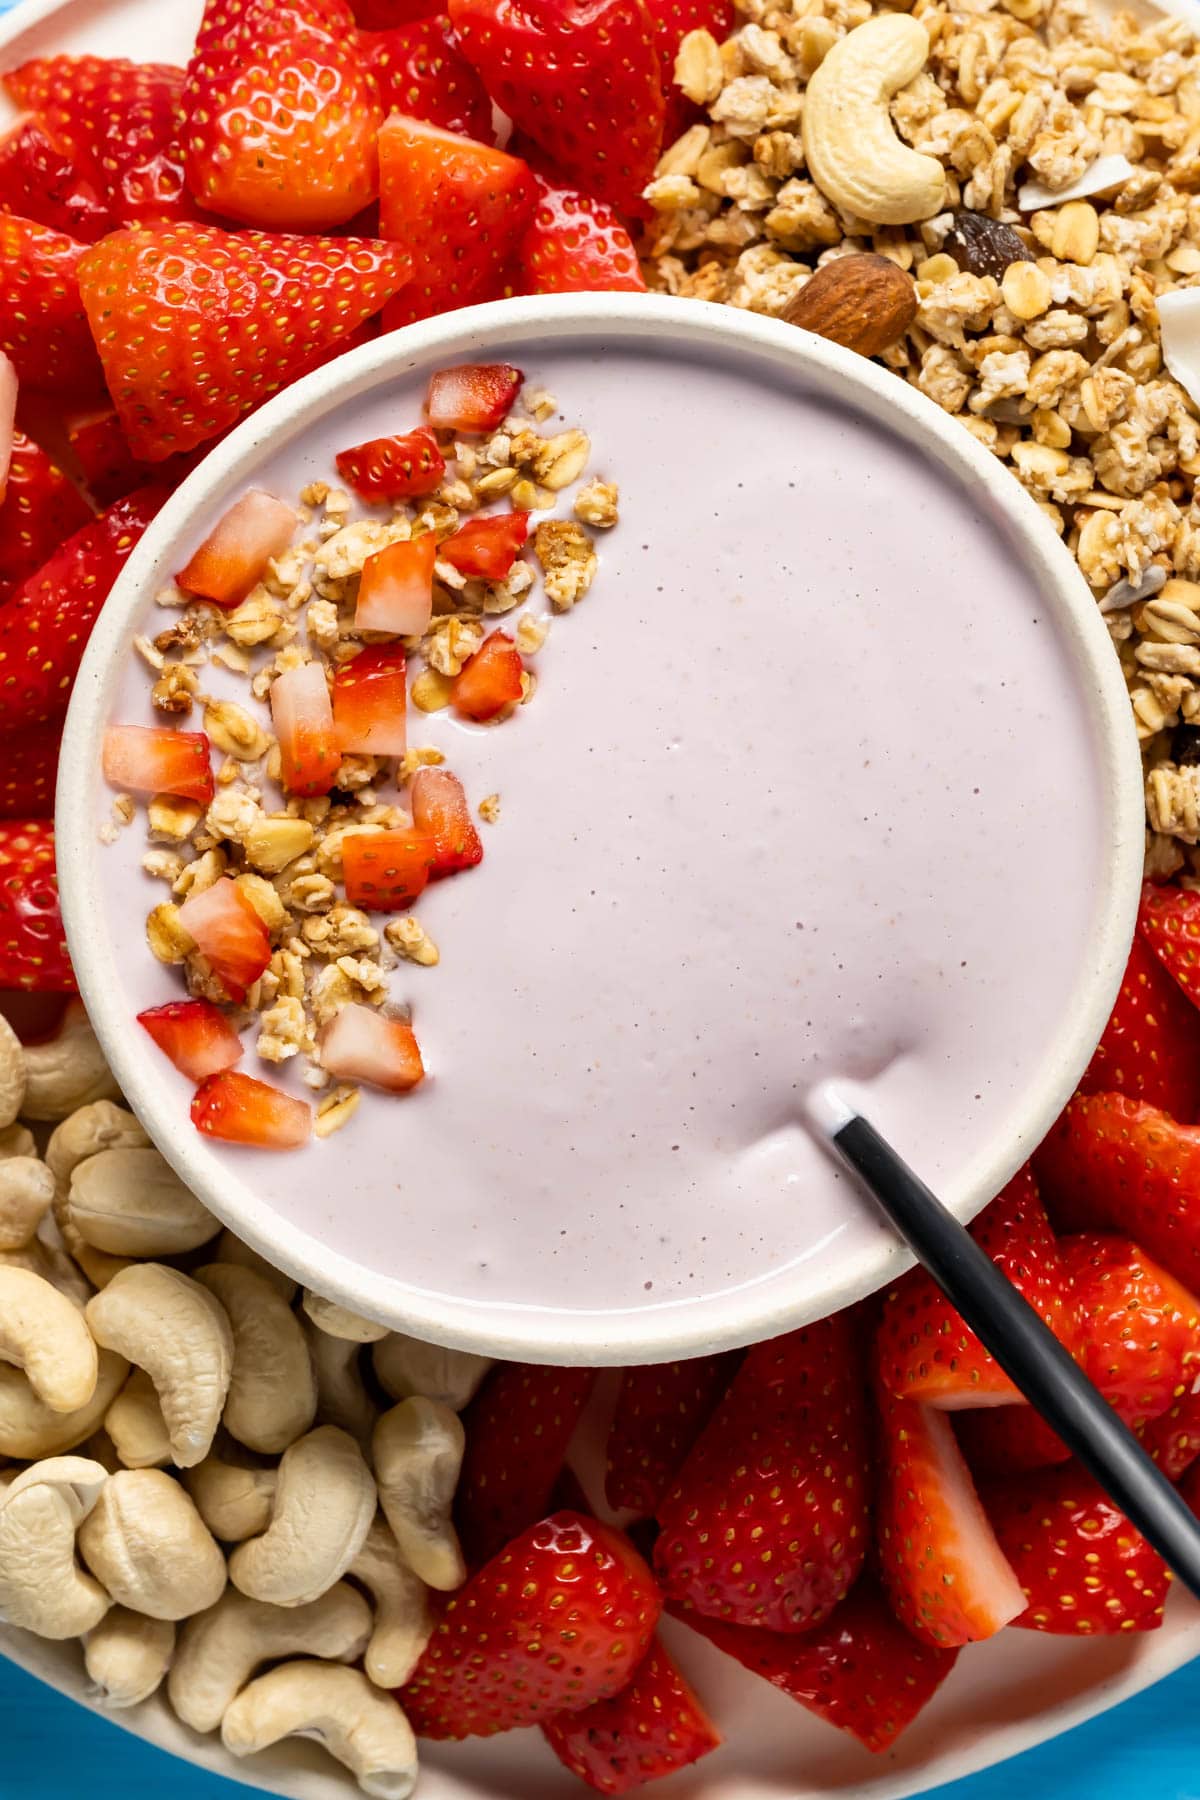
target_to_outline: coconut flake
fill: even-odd
[[[1121,185],[1135,173],[1133,166],[1123,154],[1100,156],[1072,183],[1062,189],[1052,189],[1037,181],[1024,183],[1017,192],[1018,207],[1023,213],[1057,206],[1072,200],[1088,197]]]
[[[1112,585],[1099,602],[1100,613],[1107,614],[1123,610],[1161,591],[1167,580],[1167,570],[1160,564],[1150,564],[1139,582],[1133,584],[1125,577]]]
[[[1170,374],[1178,381],[1194,402],[1200,405],[1200,288],[1182,288],[1161,295],[1156,299],[1163,357]]]

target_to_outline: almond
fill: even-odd
[[[868,252],[840,257],[822,266],[790,302],[781,316],[787,321],[869,357],[879,355],[902,337],[917,314],[917,298],[914,284],[907,274],[886,257]]]

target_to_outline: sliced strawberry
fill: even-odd
[[[825,1617],[842,1600],[861,1570],[867,1546],[867,1409],[860,1361],[849,1316],[844,1313],[752,1348],[718,1409],[700,1435],[657,1513],[661,1528],[654,1563],[666,1596],[705,1614],[772,1630],[801,1631]]]
[[[1130,1237],[1191,1292],[1200,1291],[1200,1128],[1181,1125],[1160,1110],[1113,1093],[1074,1097],[1033,1158],[1041,1189],[1054,1223],[1059,1229],[1112,1231]]]
[[[566,1713],[544,1723],[542,1730],[547,1742],[563,1764],[589,1787],[603,1794],[621,1795],[687,1767],[720,1746],[722,1739],[696,1695],[657,1638],[622,1692],[577,1712]]]
[[[0,820],[36,820],[53,818],[55,808],[55,790],[61,741],[61,724],[57,723],[19,732],[14,737],[0,739]]]
[[[207,807],[215,793],[210,758],[210,740],[204,732],[187,732],[168,727],[110,726],[105,732],[102,755],[103,774],[112,787],[142,795],[167,794],[196,800]]]
[[[1134,936],[1120,992],[1100,1043],[1079,1085],[1080,1093],[1117,1092],[1160,1108],[1178,1119],[1192,1120],[1200,1109],[1200,1011],[1188,1001],[1140,932]]]
[[[0,210],[37,222],[82,243],[92,243],[115,228],[117,223],[88,177],[66,146],[52,136],[44,121],[31,113],[22,115],[0,140]]]
[[[22,218],[0,214],[0,349],[11,358],[21,382],[50,390],[89,394],[102,391],[102,375],[78,288],[78,267],[87,247],[58,232]]]
[[[1028,1404],[982,1409],[959,1412],[954,1419],[956,1436],[973,1476],[1009,1475],[1063,1463],[1070,1459],[1070,1451],[1050,1425]]]
[[[480,433],[494,431],[507,416],[524,382],[523,373],[509,364],[463,364],[437,371],[430,379],[425,406],[433,429],[467,433]]]
[[[666,106],[662,143],[670,145],[694,119],[701,116],[698,109],[688,101],[674,80],[676,60],[683,37],[694,30],[706,30],[720,43],[732,33],[735,23],[735,7],[732,0],[645,0],[653,25],[655,43],[659,56]]]
[[[609,1505],[652,1515],[717,1406],[737,1367],[737,1356],[719,1355],[665,1364],[631,1367],[624,1371],[608,1439],[605,1493]]]
[[[391,501],[428,494],[438,486],[445,474],[445,462],[433,433],[427,427],[418,427],[406,434],[372,440],[339,453],[335,459],[338,472],[360,495],[370,501]]]
[[[432,614],[432,582],[439,547],[433,533],[427,532],[413,539],[394,543],[366,559],[361,575],[355,614],[355,627],[360,630],[378,631],[404,636],[417,636],[428,627]]]
[[[563,1510],[526,1530],[449,1599],[412,1679],[397,1695],[417,1735],[428,1738],[455,1739],[537,1724],[566,1710],[577,1712],[622,1690],[647,1652],[662,1606],[649,1569],[621,1532],[579,1514]]]
[[[261,576],[270,560],[283,554],[291,543],[298,517],[292,508],[263,489],[251,489],[229,508],[174,579],[184,591],[223,606],[236,606],[243,600]]]
[[[0,602],[41,566],[59,545],[89,521],[93,513],[85,500],[42,448],[19,432],[15,436],[4,501],[0,511]]]
[[[434,842],[425,832],[398,828],[363,831],[348,835],[343,841],[343,865],[346,896],[350,904],[368,910],[391,911],[407,909],[417,899],[427,884],[436,852]]]
[[[20,989],[38,992],[73,993],[76,989],[59,909],[52,824],[39,820],[0,823],[0,990]]]
[[[233,1002],[241,1003],[247,990],[266,968],[271,954],[268,932],[259,914],[232,879],[222,876],[210,887],[188,897],[179,908],[179,924],[188,933]]]
[[[311,796],[326,794],[335,785],[341,758],[326,675],[322,663],[310,662],[279,674],[269,690],[272,718],[281,756],[281,784],[290,793]]]
[[[516,511],[505,514],[493,514],[470,519],[439,546],[439,556],[465,576],[489,580],[501,580],[508,574],[528,536],[528,513]]]
[[[1060,1240],[1063,1267],[1075,1293],[1082,1335],[1077,1353],[1085,1372],[1127,1424],[1136,1430],[1164,1413],[1178,1393],[1200,1373],[1200,1302],[1128,1239],[1088,1234]]]
[[[883,1467],[876,1522],[881,1574],[898,1618],[922,1642],[950,1648],[990,1637],[1024,1610],[1025,1597],[987,1519],[945,1413],[909,1401],[881,1398]]]
[[[358,1004],[345,1004],[320,1033],[320,1064],[337,1080],[362,1081],[394,1094],[409,1092],[423,1080],[425,1071],[419,1046],[410,1024],[402,1020],[386,1017],[374,1008]]]
[[[68,538],[37,572],[26,579],[0,609],[0,709],[6,730],[14,731],[59,720],[65,711],[71,686],[94,622],[118,574],[166,495],[161,488],[147,488],[119,502]]]
[[[462,55],[448,17],[441,12],[386,29],[359,32],[359,50],[377,80],[385,113],[397,112],[454,133],[490,144],[494,138],[492,105],[476,70]]]
[[[461,782],[452,772],[441,767],[423,767],[412,779],[411,806],[415,826],[431,838],[435,848],[429,879],[437,880],[477,865],[483,858],[483,850]]]
[[[575,189],[557,186],[538,176],[538,197],[535,211],[522,236],[518,253],[520,290],[529,294],[583,291],[645,291],[645,283],[631,237],[613,210]]]
[[[454,707],[463,716],[479,722],[491,721],[521,699],[524,689],[524,665],[513,641],[504,631],[496,630],[488,636],[475,654],[469,658],[451,684],[451,696]]]
[[[364,648],[352,660],[338,667],[334,682],[332,701],[335,733],[340,751],[383,756],[402,756],[407,746],[406,717],[407,696],[405,651],[398,644]]]
[[[201,1133],[223,1141],[273,1150],[295,1149],[308,1141],[312,1128],[312,1106],[234,1068],[208,1076],[198,1087],[191,1106],[191,1121]]]
[[[1146,883],[1143,889],[1138,919],[1138,929],[1163,966],[1191,1001],[1200,1007],[1200,894],[1170,885],[1161,887]]]
[[[465,1414],[466,1448],[455,1504],[455,1518],[465,1553],[473,1566],[486,1562],[545,1512],[565,1460],[567,1449],[591,1393],[596,1377],[595,1370],[503,1363],[492,1370]]]
[[[959,1649],[936,1647],[919,1641],[897,1621],[874,1579],[865,1574],[827,1620],[802,1634],[765,1631],[680,1611],[679,1616],[718,1648],[830,1724],[853,1735],[867,1750],[877,1754],[889,1749],[926,1706],[953,1668]]]
[[[413,258],[415,278],[388,309],[384,323],[392,328],[488,297],[499,272],[505,268],[534,206],[534,179],[523,161],[479,142],[396,112],[389,118],[379,137],[382,236],[400,241]]]
[[[137,1020],[177,1069],[194,1082],[201,1082],[211,1075],[231,1067],[240,1060],[243,1050],[242,1041],[226,1016],[217,1006],[205,999],[170,1002],[138,1013]]]
[[[1023,1589],[1026,1605],[1013,1622],[1022,1627],[1062,1635],[1099,1635],[1159,1629],[1170,1576],[1162,1559],[1107,1498],[1096,1482],[1076,1464],[1033,1473],[986,1489],[987,1512],[1001,1546]]]
[[[186,224],[153,230],[118,232],[87,252],[78,266],[80,290],[116,407],[134,456],[153,462],[192,448],[221,433],[272,394],[345,344],[349,334],[380,308],[408,277],[410,265],[401,248],[367,240],[288,237],[260,233],[238,237],[212,227]]]

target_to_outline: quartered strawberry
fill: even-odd
[[[23,384],[84,396],[102,391],[103,378],[79,292],[78,267],[87,247],[58,232],[31,221],[11,215],[0,215],[0,349],[10,357]]]
[[[630,1509],[652,1515],[727,1388],[737,1365],[737,1356],[719,1355],[664,1364],[630,1367],[624,1371],[608,1439],[605,1493],[609,1506]]]
[[[0,737],[0,820],[52,819],[55,809],[55,790],[61,741],[61,724],[57,723],[20,732],[9,738]]]
[[[262,233],[235,236],[214,227],[185,224],[153,230],[118,232],[87,252],[78,266],[80,289],[113,399],[134,456],[154,462],[213,438],[346,341],[408,279],[409,261],[400,247],[368,240],[292,237]]]
[[[1091,1636],[1159,1629],[1170,1576],[1162,1559],[1108,1499],[1095,1481],[1074,1463],[1065,1467],[1032,1473],[985,1490],[986,1510],[1001,1546],[1021,1586],[1026,1604],[1014,1624],[1054,1634]]]
[[[343,865],[346,896],[350,904],[367,910],[392,911],[408,909],[427,885],[436,851],[433,841],[426,833],[414,829],[394,828],[354,832],[343,840]]]
[[[866,1552],[868,1495],[867,1410],[860,1358],[849,1314],[843,1313],[752,1348],[718,1409],[702,1431],[657,1513],[661,1531],[655,1547],[655,1566],[666,1596],[701,1613],[748,1625],[787,1631],[805,1630],[832,1611],[859,1575]]]
[[[463,57],[448,17],[442,11],[393,28],[359,32],[358,49],[377,80],[385,113],[397,112],[490,145],[494,137],[492,104],[475,68]]]
[[[407,746],[406,721],[407,692],[405,651],[398,645],[366,647],[348,662],[339,666],[335,675],[332,698],[334,729],[340,751],[381,756],[402,756]]]
[[[451,684],[451,702],[460,714],[477,722],[485,722],[493,719],[520,700],[523,692],[524,665],[512,637],[498,629],[488,636],[475,654],[469,658]]]
[[[225,1014],[211,1002],[202,998],[184,1001],[173,1001],[138,1013],[137,1020],[177,1069],[195,1083],[237,1064],[243,1053],[242,1041]]]
[[[880,1571],[897,1618],[922,1642],[949,1648],[992,1636],[1025,1609],[1025,1597],[989,1523],[945,1413],[912,1402],[883,1396],[879,1404],[882,1418],[882,1466],[876,1518]]]
[[[802,1634],[765,1631],[681,1612],[677,1615],[718,1648],[830,1724],[849,1733],[873,1754],[888,1750],[926,1706],[953,1668],[959,1650],[920,1643],[896,1618],[873,1577],[864,1575],[828,1619]]]
[[[91,519],[93,512],[81,495],[42,448],[18,431],[14,439],[4,500],[0,510],[0,602],[42,565],[56,548]]]
[[[683,37],[694,30],[706,30],[720,43],[733,32],[735,21],[734,0],[646,0],[647,9],[651,17],[665,95],[665,113],[662,143],[669,146],[700,114],[698,109],[688,100],[674,81],[676,59]]]
[[[433,433],[426,427],[418,427],[408,433],[369,441],[337,454],[336,465],[341,477],[368,501],[391,501],[428,494],[438,486],[445,474],[445,462]]]
[[[495,430],[509,414],[525,379],[521,371],[507,364],[461,364],[436,371],[430,379],[425,402],[430,424],[435,430],[446,430],[458,433],[483,433]]]
[[[386,1016],[373,1007],[353,1003],[343,1006],[320,1033],[321,1064],[336,1080],[361,1081],[393,1094],[409,1092],[423,1080],[425,1072],[421,1053],[410,1023]]]
[[[1171,885],[1159,886],[1147,883],[1143,888],[1138,918],[1138,929],[1163,966],[1191,1001],[1200,1007],[1200,894]]]
[[[631,237],[613,210],[575,189],[558,186],[538,176],[536,209],[522,236],[518,250],[519,288],[526,293],[593,291],[645,291],[645,284]]]
[[[1080,1093],[1117,1092],[1157,1107],[1182,1120],[1193,1120],[1200,1109],[1200,1010],[1187,999],[1140,931],[1134,937],[1120,991],[1101,1041],[1079,1085]]]
[[[167,495],[160,488],[147,488],[120,501],[76,532],[33,574],[22,583],[0,609],[0,715],[8,732],[49,723],[63,717],[70,689],[94,622],[127,558]]]
[[[503,1363],[492,1370],[464,1416],[466,1448],[455,1504],[455,1519],[464,1550],[472,1566],[486,1562],[545,1512],[564,1462],[567,1449],[595,1383],[595,1370]]]
[[[309,1140],[312,1128],[312,1106],[234,1068],[208,1076],[198,1087],[191,1106],[192,1122],[202,1134],[227,1142],[274,1150],[295,1149]]]
[[[270,959],[270,942],[267,929],[257,911],[232,879],[223,875],[211,886],[188,897],[179,907],[179,923],[191,938],[232,1001],[240,1004],[249,988],[265,970]]]
[[[432,531],[415,538],[391,544],[367,558],[362,568],[355,612],[355,625],[358,630],[386,632],[402,636],[417,636],[428,627],[432,614],[432,585],[438,546]]]
[[[70,150],[52,135],[45,122],[30,112],[21,116],[0,140],[0,210],[32,220],[81,242],[92,243],[115,228],[117,223],[87,174],[80,167]]]
[[[1112,1231],[1131,1238],[1191,1292],[1200,1291],[1200,1128],[1181,1125],[1160,1110],[1113,1093],[1074,1097],[1034,1157],[1039,1183],[1053,1221],[1059,1229]]]
[[[271,715],[281,757],[280,785],[289,793],[310,797],[325,794],[335,785],[341,759],[325,668],[321,662],[310,662],[279,674],[270,687]]]
[[[531,139],[538,143],[567,179],[626,214],[645,213],[642,191],[652,177],[662,138],[665,112],[655,26],[644,0],[449,0],[448,10],[466,57],[476,66],[491,97]]]
[[[887,1295],[876,1339],[877,1373],[885,1393],[950,1410],[1020,1401],[1020,1392],[941,1292],[930,1275],[917,1268],[904,1277]],[[1074,1350],[1077,1332],[1069,1281],[1065,1278],[1054,1237],[1030,1169],[1026,1165],[975,1221],[971,1235],[1066,1346]]]
[[[439,556],[465,576],[489,580],[501,580],[508,574],[528,536],[529,513],[515,511],[509,513],[492,514],[470,519],[439,545]]]
[[[621,1691],[647,1653],[662,1606],[649,1569],[622,1533],[582,1515],[563,1510],[525,1530],[448,1601],[412,1679],[397,1697],[418,1736],[455,1740],[540,1723],[565,1711],[578,1712]]]
[[[437,880],[477,865],[483,858],[482,845],[473,821],[463,787],[457,776],[445,768],[429,766],[419,769],[412,781],[410,800],[415,827],[431,838],[436,848],[429,879]]]
[[[661,1643],[656,1638],[626,1687],[613,1697],[545,1722],[542,1734],[561,1762],[587,1785],[601,1794],[622,1795],[693,1764],[719,1746],[722,1739],[697,1697]]]
[[[493,297],[492,292],[534,207],[534,181],[524,162],[490,146],[398,112],[389,118],[379,136],[381,234],[402,244],[414,261],[413,281],[386,310],[385,325],[390,328]]]
[[[243,600],[263,574],[269,561],[288,549],[297,525],[297,515],[292,508],[263,489],[251,489],[229,508],[174,579],[185,592],[231,608]]]
[[[204,732],[181,731],[166,727],[146,727],[119,724],[106,729],[101,753],[104,778],[115,788],[150,797],[160,793],[195,800],[207,807],[215,791],[210,759],[210,740]]]
[[[1164,1413],[1174,1398],[1200,1374],[1200,1302],[1127,1238],[1089,1234],[1061,1239],[1062,1264],[1075,1293],[1081,1331],[1077,1357],[1090,1379],[1127,1424],[1136,1430]]]
[[[0,988],[71,994],[77,990],[61,920],[56,876],[53,825],[46,820],[24,820],[0,824]]]
[[[1156,1419],[1147,1424],[1141,1435],[1144,1448],[1171,1481],[1179,1481],[1200,1457],[1200,1375],[1193,1374],[1184,1392],[1174,1399],[1169,1408]]]
[[[1009,1475],[1063,1463],[1070,1459],[1070,1451],[1050,1425],[1028,1404],[963,1411],[955,1415],[954,1424],[956,1436],[973,1476]]]

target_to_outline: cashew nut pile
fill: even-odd
[[[454,1589],[466,1575],[450,1513],[464,1450],[460,1418],[489,1363],[393,1334],[294,1284],[231,1234],[182,1185],[120,1100],[81,1007],[72,1005],[52,1042],[25,1050],[0,1018],[0,1620],[54,1640],[77,1639],[95,1698],[111,1709],[138,1707],[161,1690],[182,1722],[242,1758],[295,1735],[318,1739],[367,1795],[405,1800],[418,1774],[414,1736],[389,1691],[406,1682],[432,1632],[431,1589]]]

